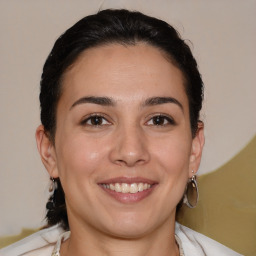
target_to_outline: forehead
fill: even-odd
[[[130,46],[126,46],[118,44],[111,44],[92,48],[84,51],[66,72],[63,78],[62,89],[64,96],[68,94],[73,100],[84,95],[109,96],[115,96],[121,100],[125,97],[142,98],[156,96],[166,96],[167,92],[171,96],[175,96],[179,98],[186,98],[183,75],[181,71],[168,59],[164,53],[157,48],[144,43],[140,43]]]

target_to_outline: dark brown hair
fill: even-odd
[[[58,38],[44,65],[41,81],[40,103],[41,107],[41,121],[48,135],[54,144],[56,128],[56,113],[57,105],[62,93],[62,78],[68,67],[73,64],[82,52],[90,48],[105,44],[118,43],[124,45],[135,45],[139,42],[143,42],[153,46],[164,52],[174,65],[181,70],[184,77],[184,86],[189,102],[190,120],[192,136],[195,136],[198,127],[199,115],[202,106],[203,94],[203,83],[195,60],[189,47],[174,28],[164,21],[143,14],[139,12],[134,12],[126,10],[103,10],[94,15],[87,16],[79,21]],[[68,222],[65,201],[65,197],[59,179],[57,179],[58,187],[50,199],[51,208],[48,201],[48,207],[47,217],[49,226],[59,223],[66,229],[68,229]]]

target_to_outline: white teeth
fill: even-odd
[[[130,191],[130,189],[128,184],[126,183],[122,183],[121,188],[122,186],[122,191],[120,192],[125,193],[131,192]]]
[[[130,193],[137,193],[138,191],[138,187],[136,183],[134,183],[130,185]]]
[[[144,190],[144,186],[143,183],[139,183],[138,186],[138,191],[140,192]]]
[[[147,183],[134,183],[130,184],[124,183],[112,183],[110,184],[102,184],[103,187],[111,190],[116,192],[127,193],[134,193],[141,192],[150,188],[151,188],[151,185]]]
[[[115,191],[118,192],[122,192],[122,188],[120,184],[119,183],[115,183]]]

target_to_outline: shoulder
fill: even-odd
[[[238,253],[221,244],[210,238],[206,237],[206,236],[195,231],[176,222],[175,232],[178,237],[180,238],[184,252],[186,256],[192,255],[203,256],[205,255],[210,256],[240,256],[242,255]]]
[[[57,241],[59,237],[64,231],[62,228],[57,225],[52,227],[41,230],[15,243],[2,249],[0,249],[0,256],[18,256],[22,255],[27,256],[33,255],[34,256],[45,256],[49,255],[50,256]]]

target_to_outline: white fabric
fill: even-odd
[[[65,231],[58,226],[53,226],[53,227],[39,231],[26,238],[0,250],[0,256],[51,256],[58,240],[60,242],[61,235]],[[239,254],[219,243],[203,235],[177,223],[176,224],[175,231],[176,235],[180,240],[185,256],[242,256]]]
[[[178,223],[176,223],[175,234],[179,237],[182,242],[182,246],[184,251],[184,255],[187,256],[238,256],[242,254],[240,254],[219,243],[214,240],[209,238],[204,235],[194,231]]]
[[[70,237],[71,232],[69,231],[65,232],[59,237],[59,238],[54,248],[51,256],[61,256],[60,253],[61,243],[63,242]],[[182,243],[178,236],[175,233],[175,239],[178,244],[179,248],[179,256],[184,256],[184,252],[182,247]]]

